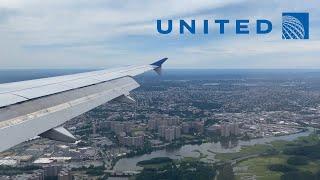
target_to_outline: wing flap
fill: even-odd
[[[58,127],[49,130],[39,135],[40,137],[47,138],[53,140],[65,142],[69,143],[73,143],[77,140],[76,139],[69,131],[62,127]]]
[[[16,95],[10,94],[6,93],[8,94],[0,94],[0,107],[6,106],[12,104],[13,104],[24,101],[29,100],[27,99]]]

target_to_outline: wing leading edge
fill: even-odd
[[[63,128],[59,126],[67,121],[84,113],[96,107],[114,99],[127,99],[132,100],[129,95],[131,91],[139,87],[139,85],[132,77],[143,73],[150,70],[159,70],[167,58],[165,58],[149,65],[137,66],[131,66],[108,70],[96,71],[71,75],[12,83],[0,84],[0,137],[3,141],[0,141],[0,152],[32,138],[38,135],[55,140],[60,140],[65,139],[66,142],[71,142],[74,137]]]

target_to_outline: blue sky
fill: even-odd
[[[166,67],[173,68],[221,68],[225,69],[232,68],[320,68],[320,0],[270,0],[266,1],[250,0],[166,0],[159,1],[149,0],[64,0],[0,0],[0,68],[105,68],[133,64],[145,64],[164,57],[171,58]],[[176,27],[179,19],[189,20],[195,19],[199,22],[204,19],[212,20],[219,19],[231,19],[224,35],[218,35],[216,27],[212,23],[210,34],[180,35],[175,32],[169,35],[158,34],[156,30],[156,19],[173,19]],[[281,12],[310,12],[310,40],[288,41],[281,40]],[[254,30],[255,22],[258,18],[268,19],[272,21],[274,27],[272,33],[265,35],[235,35],[234,19],[250,19],[250,27]]]

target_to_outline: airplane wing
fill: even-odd
[[[133,100],[129,95],[131,91],[139,87],[139,85],[132,77],[143,73],[150,70],[154,70],[159,73],[162,65],[167,59],[167,57],[149,65],[133,66],[75,74],[48,78],[1,84],[0,85],[0,152],[8,149],[18,144],[37,136],[45,137],[50,139],[68,142],[75,142],[75,137],[65,129],[59,126],[67,121],[84,113],[96,107],[114,99],[126,99]]]

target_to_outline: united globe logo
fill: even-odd
[[[283,16],[283,33],[282,35],[283,39],[304,39],[305,35],[305,30],[303,24],[296,18],[292,16],[286,15],[288,16]]]
[[[309,39],[309,14],[307,13],[283,13],[282,16],[282,39]]]

